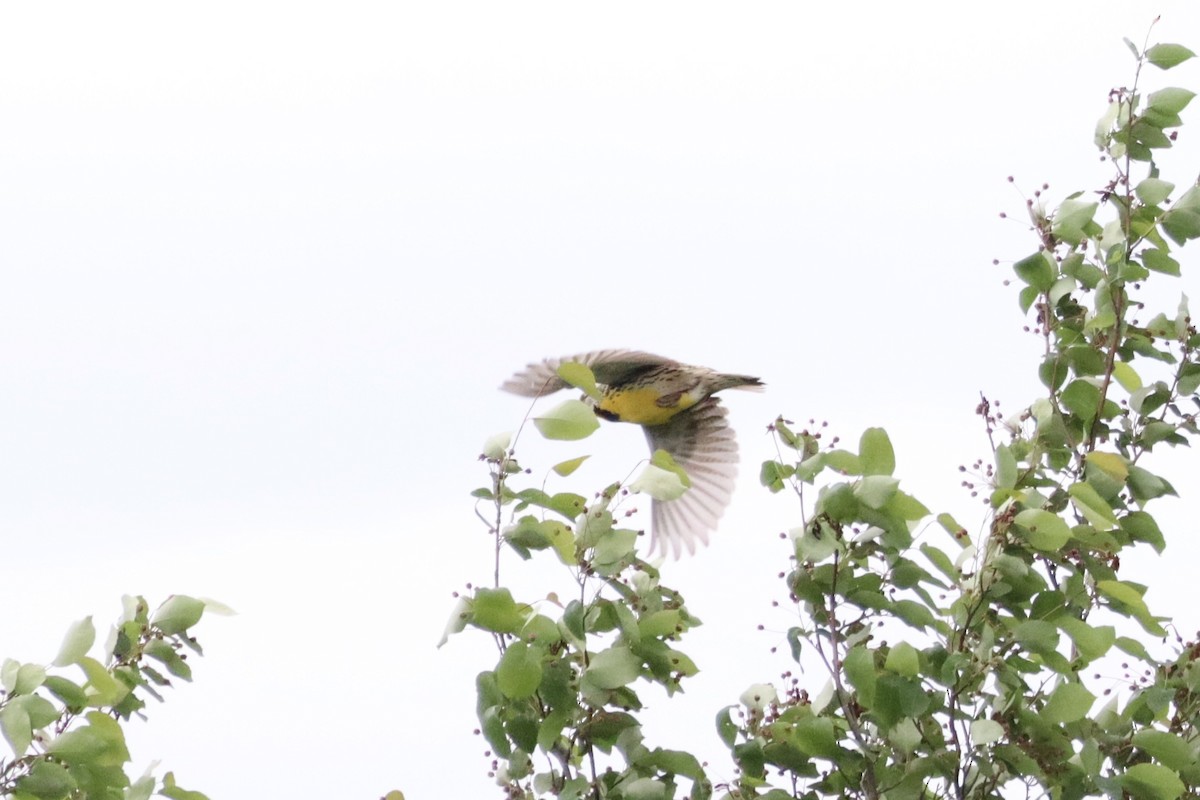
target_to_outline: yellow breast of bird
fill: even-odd
[[[680,393],[673,403],[661,404],[663,394],[653,386],[642,386],[638,387],[612,388],[605,392],[599,403],[599,409],[617,416],[621,421],[647,426],[666,424],[676,414],[696,404],[701,398],[690,392]]]

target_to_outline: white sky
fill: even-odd
[[[670,717],[649,726],[658,744],[701,748],[718,779],[732,775],[710,721],[750,683],[773,679],[786,663],[761,659],[788,620],[768,604],[782,598],[787,549],[775,534],[798,523],[796,506],[757,487],[757,463],[773,454],[763,428],[777,414],[826,420],[852,444],[867,424],[891,431],[905,484],[930,506],[977,526],[983,512],[958,489],[957,467],[987,452],[973,409],[981,389],[1013,411],[1035,397],[1037,341],[1023,334],[1007,265],[1035,248],[1023,225],[996,216],[1023,210],[1007,174],[1028,192],[1049,180],[1052,197],[1099,186],[1107,175],[1090,142],[1109,87],[1130,81],[1133,63],[1120,37],[1141,41],[1155,12],[1164,15],[1152,38],[1200,48],[1200,6],[1184,2],[851,3],[847,4],[279,3],[8,5],[0,12],[0,319],[0,531],[4,544],[0,655],[48,662],[72,619],[115,619],[121,593],[209,595],[236,607],[239,616],[206,620],[197,632],[209,655],[134,736],[137,769],[155,758],[210,797],[376,797],[395,787],[413,797],[492,796],[474,716],[474,674],[493,662],[486,637],[466,635],[434,650],[456,589],[488,580],[490,546],[466,493],[486,480],[475,455],[486,436],[518,425],[526,405],[494,388],[515,369],[542,357],[624,345],[766,379],[769,392],[728,398],[746,462],[739,490],[711,549],[666,569],[705,624],[684,647],[705,669]],[[639,432],[610,426],[578,447],[522,443],[526,462],[541,467],[583,451],[597,454],[570,487],[589,492],[625,475],[642,455]],[[1150,604],[1170,607],[1185,545],[1126,579],[1155,581]],[[1186,182],[1200,160],[1192,121],[1167,169]],[[1146,86],[1200,86],[1195,66],[1145,74]],[[1166,474],[1194,502],[1190,466]],[[1168,295],[1197,288],[1190,273]],[[511,581],[532,581],[512,558]]]

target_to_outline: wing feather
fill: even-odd
[[[717,397],[709,397],[689,410],[676,415],[668,424],[644,428],[650,448],[666,450],[687,473],[692,483],[691,488],[676,500],[652,502],[652,549],[678,557],[684,549],[693,554],[698,543],[707,545],[709,537],[730,502],[736,480],[738,449],[734,434],[726,419],[727,411]]]
[[[548,359],[538,363],[532,363],[503,383],[500,388],[505,391],[525,397],[538,397],[551,394],[569,386],[557,375],[557,368],[564,363],[580,363],[590,367],[598,383],[609,384],[617,383],[645,368],[675,363],[669,359],[649,353],[619,349],[610,349],[572,356]]]

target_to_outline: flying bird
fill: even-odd
[[[616,349],[536,362],[503,383],[501,389],[524,397],[540,397],[571,386],[556,373],[562,363],[580,363],[590,368],[600,391],[599,401],[588,398],[598,416],[608,420],[638,424],[643,428],[651,451],[665,449],[686,472],[692,485],[679,499],[652,502],[652,549],[678,557],[683,548],[694,554],[697,542],[706,544],[731,498],[737,471],[737,442],[726,420],[727,410],[713,394],[731,388],[760,391],[763,384],[758,377],[722,373],[643,352]]]

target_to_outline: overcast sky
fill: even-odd
[[[215,596],[240,613],[202,622],[195,684],[180,687],[134,731],[135,769],[159,758],[184,784],[217,798],[376,797],[395,787],[415,797],[492,797],[474,715],[474,675],[495,659],[487,637],[465,634],[434,650],[457,589],[489,580],[490,546],[467,493],[487,480],[476,456],[488,435],[517,427],[528,404],[495,388],[528,361],[606,347],[633,347],[765,379],[768,392],[727,398],[746,462],[735,499],[710,549],[666,569],[705,624],[684,647],[705,671],[652,734],[669,747],[682,726],[720,779],[733,776],[710,721],[750,683],[773,679],[787,664],[763,658],[789,622],[768,604],[782,598],[788,548],[776,534],[799,523],[796,504],[757,486],[757,464],[774,453],[764,427],[778,414],[823,420],[852,443],[868,424],[890,430],[905,486],[976,530],[984,511],[958,487],[957,467],[988,452],[974,409],[981,390],[1013,411],[1035,398],[1037,340],[1024,333],[1008,266],[1037,246],[1018,217],[1026,194],[1047,180],[1054,198],[1108,179],[1090,140],[1110,87],[1131,81],[1133,62],[1120,37],[1142,41],[1156,12],[1164,16],[1151,38],[1200,48],[1200,5],[1080,1],[1051,3],[391,3],[19,4],[0,10],[0,407],[0,527],[5,612],[0,613],[0,655],[49,662],[69,622],[91,613],[104,625],[119,613],[121,594]],[[577,452],[596,455],[565,487],[588,493],[626,475],[643,455],[638,431],[609,425],[590,441],[569,446],[522,440],[523,458],[540,469]],[[1151,604],[1169,604],[1186,578],[1148,559]],[[1194,121],[1166,165],[1182,183],[1198,172]],[[1200,86],[1194,65],[1145,73],[1144,84]],[[1167,474],[1194,503],[1194,470]],[[1167,294],[1197,289],[1186,252],[1184,277]],[[512,558],[511,580],[541,586]]]

